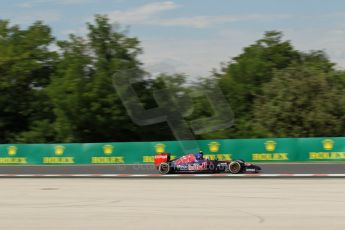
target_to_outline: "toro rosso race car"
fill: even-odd
[[[195,153],[188,154],[170,161],[171,155],[167,153],[163,153],[155,155],[154,164],[155,166],[161,174],[180,173],[230,173],[234,174],[245,173],[258,173],[261,169],[259,166],[249,163],[244,162],[243,160],[227,161],[210,160],[203,157],[203,152]]]

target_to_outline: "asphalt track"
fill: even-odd
[[[2,179],[0,207],[0,229],[7,230],[59,230],[63,229],[84,230],[107,230],[111,229],[134,230],[162,229],[166,230],[187,229],[207,230],[212,229],[235,229],[280,230],[303,229],[323,230],[327,229],[338,230],[345,230],[345,184],[343,179],[262,179],[230,180],[196,179],[174,180],[140,179],[123,179],[119,180],[109,179],[33,179]]]
[[[153,165],[86,165],[84,166],[0,166],[0,174],[157,174],[157,170],[155,169]],[[288,163],[290,164],[282,163],[274,163],[270,164],[258,164],[263,168],[262,173],[267,174],[345,174],[345,163]]]

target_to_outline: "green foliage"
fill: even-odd
[[[331,78],[322,69],[318,69],[308,66],[297,65],[275,73],[274,79],[263,86],[263,95],[255,101],[255,125],[258,129],[263,131],[264,136],[279,137],[304,137],[327,136],[343,136],[345,129],[345,91],[334,87],[330,84]]]
[[[197,138],[235,138],[268,137],[343,136],[345,131],[345,93],[345,71],[338,70],[323,51],[302,52],[295,49],[289,41],[285,41],[281,32],[274,31],[266,32],[262,38],[246,48],[218,73],[197,83],[187,84],[185,75],[179,74],[172,75],[162,74],[154,79],[146,78],[138,57],[142,52],[139,40],[130,36],[117,25],[111,24],[106,16],[97,15],[93,23],[87,23],[88,34],[83,37],[72,35],[65,41],[55,41],[51,34],[50,28],[41,22],[37,22],[25,29],[0,19],[0,143],[17,142],[21,143],[66,142],[85,142],[170,140],[174,139],[168,124],[164,123],[144,127],[135,125],[131,120],[112,84],[112,76],[116,73],[130,69],[138,70],[142,75],[130,76],[137,83],[133,85],[143,106],[147,109],[158,107],[152,95],[154,90],[168,89],[174,96],[176,105],[186,104],[186,96],[191,96],[192,106],[185,109],[185,115],[189,121],[212,116],[212,107],[206,97],[198,94],[203,88],[218,84],[231,106],[235,114],[235,125],[229,129],[203,134]],[[56,46],[57,51],[52,51],[51,46]]]
[[[72,35],[69,41],[58,42],[62,52],[58,66],[57,74],[53,78],[52,83],[48,88],[49,94],[53,103],[56,120],[54,126],[57,133],[57,137],[58,141],[71,142],[118,141],[122,141],[127,140],[136,136],[134,125],[129,118],[112,84],[112,76],[118,71],[134,68],[138,67],[139,63],[136,57],[141,51],[139,47],[139,42],[134,38],[130,38],[120,31],[114,31],[107,18],[102,16],[96,16],[94,24],[88,24],[88,28],[89,32],[86,39],[78,37]]]
[[[18,26],[11,26],[8,21],[0,20],[0,90],[1,94],[0,99],[0,143],[8,142],[14,140],[17,135],[28,130],[32,126],[34,121],[42,119],[52,119],[51,106],[43,89],[50,83],[50,75],[54,72],[56,55],[55,52],[50,51],[49,47],[52,43],[54,39],[51,34],[49,27],[38,21],[26,29],[22,29]]]
[[[343,92],[338,85],[344,82],[343,72],[335,70],[333,65],[323,51],[313,51],[306,53],[295,50],[289,41],[282,41],[282,33],[272,31],[265,34],[263,38],[259,40],[254,44],[248,47],[225,68],[224,73],[215,74],[224,93],[227,97],[235,113],[235,124],[232,128],[203,136],[204,138],[213,137],[224,137],[245,138],[274,136],[278,137],[315,136],[335,136],[344,134],[343,123],[344,116],[343,103],[344,105]],[[319,95],[314,89],[320,89]]]
[[[265,33],[264,37],[248,47],[244,48],[243,53],[233,59],[226,68],[223,69],[224,73],[215,73],[216,77],[223,92],[226,96],[235,114],[235,125],[230,129],[223,131],[227,135],[221,135],[223,136],[239,138],[250,137],[257,131],[252,128],[253,112],[253,105],[256,97],[262,93],[262,85],[270,81],[273,77],[274,70],[287,68],[292,63],[301,61],[301,54],[293,48],[289,41],[283,41],[281,32],[271,31]]]

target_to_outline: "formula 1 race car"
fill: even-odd
[[[250,163],[247,163],[242,160],[227,161],[211,160],[203,157],[203,152],[195,153],[188,154],[173,160],[170,160],[171,156],[170,154],[166,153],[157,154],[154,159],[154,164],[155,166],[161,174],[180,173],[230,173],[234,174],[245,173],[258,173],[262,168],[258,166]]]

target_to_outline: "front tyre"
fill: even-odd
[[[169,164],[167,163],[161,163],[158,168],[158,170],[160,173],[161,174],[167,174],[171,172],[171,169]]]
[[[241,162],[235,161],[234,161],[230,163],[228,167],[228,168],[230,172],[230,173],[235,174],[236,174],[240,173],[243,169],[241,164],[239,163]]]

